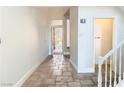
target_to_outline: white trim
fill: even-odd
[[[47,58],[47,57],[41,62],[39,62],[35,65],[28,71],[27,72],[18,82],[17,80],[17,83],[12,86],[14,87],[21,87],[22,85],[31,75],[37,68],[40,64],[44,62],[44,60],[48,59]]]
[[[78,69],[78,73],[86,73],[84,74],[89,73],[94,73],[94,69],[92,68],[87,68],[83,67]]]
[[[13,87],[21,87],[22,85],[31,75],[41,63],[40,61],[39,63],[35,65],[22,77]]]
[[[70,58],[69,60],[70,62],[76,71],[77,73],[77,67]]]

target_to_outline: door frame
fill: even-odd
[[[53,29],[51,31],[51,55],[53,55],[53,51],[54,49],[52,43],[53,45],[52,40],[53,37],[54,37],[54,40],[55,38],[55,34],[54,35],[54,36],[53,35],[53,33],[55,33],[55,31],[56,28],[62,28],[62,41],[63,39],[63,26],[61,25],[55,25],[57,26],[52,26]],[[63,42],[62,45],[63,47]],[[63,48],[62,51],[63,53]],[[54,41],[54,43],[55,43],[55,42]]]
[[[95,36],[96,26],[95,28],[96,22],[95,24],[97,18],[98,19],[113,19],[113,25],[112,38],[112,48],[116,47],[117,43],[117,29],[116,31],[117,27],[117,20],[116,16],[102,16],[104,17],[101,16],[99,17],[94,17],[93,20],[93,55],[94,67],[95,70],[95,64],[99,64],[96,62],[95,56],[96,52],[95,46],[96,44],[95,40]],[[113,59],[114,59],[114,58],[113,57]]]

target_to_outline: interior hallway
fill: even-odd
[[[53,55],[53,58],[50,57],[43,62],[29,78],[22,86],[25,87],[93,87],[97,86],[97,76],[92,74],[84,75],[85,74],[81,75],[76,73],[71,64],[67,58],[63,57],[63,55]]]

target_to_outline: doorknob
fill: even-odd
[[[95,37],[96,39],[100,39],[102,37]]]

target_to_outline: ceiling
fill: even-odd
[[[62,20],[66,11],[67,11],[69,7],[49,7],[48,12],[49,10],[49,17],[53,20]]]

